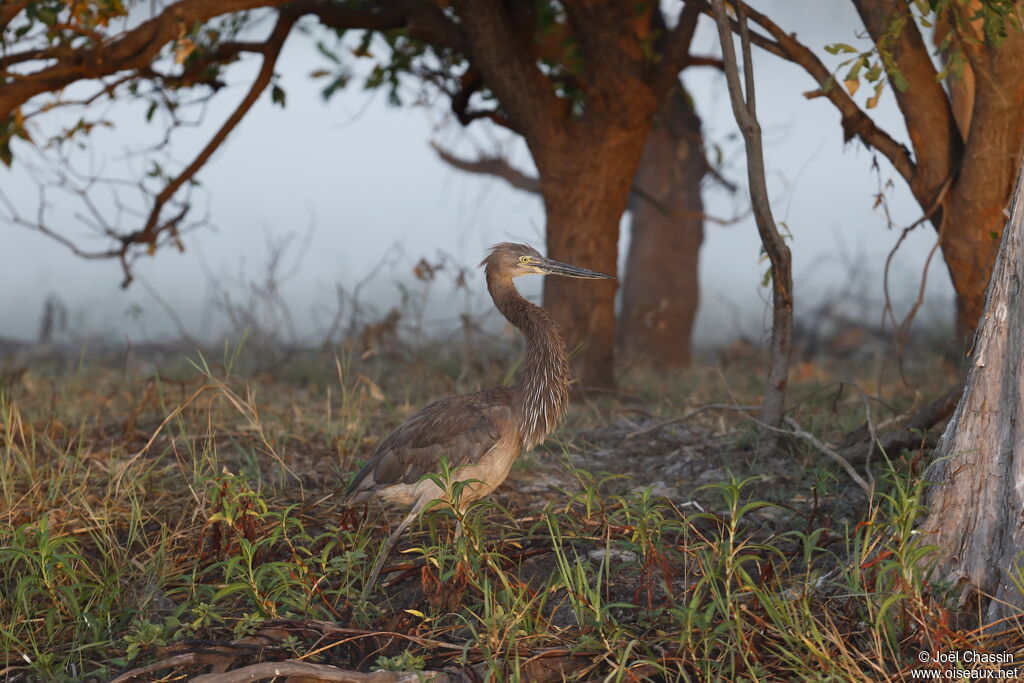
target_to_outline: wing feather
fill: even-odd
[[[354,479],[346,495],[349,500],[360,500],[370,496],[376,490],[398,484],[414,485],[426,474],[439,472],[441,459],[446,458],[451,468],[477,462],[499,441],[504,431],[513,427],[510,390],[499,388],[441,399],[426,406],[392,431],[378,446],[374,454]]]

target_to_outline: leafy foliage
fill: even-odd
[[[944,63],[938,78],[960,77],[965,63],[964,46],[961,41],[990,45],[997,48],[1010,30],[1021,30],[1020,18],[1014,9],[1015,3],[1011,0],[908,0],[915,13],[910,16],[924,27],[933,28],[940,22],[946,22],[950,29],[943,32],[938,51]],[[882,38],[864,51],[846,43],[834,43],[824,46],[827,53],[834,55],[853,55],[838,64],[836,70],[836,80],[840,80],[852,97],[864,82],[874,87],[864,105],[868,110],[876,107],[888,82],[900,91],[906,91],[911,85],[896,63],[891,48],[906,28],[907,14],[893,13]],[[982,36],[977,37],[973,26],[976,22],[981,26]],[[971,15],[966,12],[976,5],[977,9]]]

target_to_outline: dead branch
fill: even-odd
[[[760,421],[776,427],[782,421],[792,342],[792,314],[793,308],[791,254],[775,224],[767,192],[760,126],[756,114],[756,101],[750,38],[742,1],[735,5],[737,9],[743,59],[745,83],[741,86],[731,29],[723,0],[712,0],[722,48],[725,70],[733,111],[745,141],[750,192],[753,212],[762,243],[771,263],[773,300],[773,320],[770,365]]]
[[[805,430],[792,418],[787,417],[783,420],[793,430],[789,432],[772,427],[771,430],[786,434],[794,435],[809,443],[840,466],[869,497],[873,494],[873,487],[861,476],[847,459],[813,435]]]
[[[110,681],[110,683],[129,683],[154,672],[181,667],[193,667],[203,665],[203,658],[199,653],[189,653],[179,654],[162,659],[147,665],[130,670],[119,675]]]
[[[333,666],[289,660],[282,662],[267,662],[246,666],[232,671],[200,675],[191,679],[191,683],[242,683],[280,677],[299,677],[303,680],[314,681],[327,681],[339,683],[414,683],[427,680],[444,681],[450,678],[442,672],[431,671],[389,672],[383,671],[364,673],[343,670]]]
[[[666,426],[685,422],[705,412],[715,410],[723,410],[743,412],[745,413],[757,410],[760,406],[741,406],[730,404],[707,404],[697,408],[680,417],[660,421],[629,433],[624,437],[624,441],[652,432],[656,431]]]
[[[893,308],[889,287],[890,270],[897,251],[910,232],[933,216],[942,205],[952,183],[953,177],[949,175],[942,185],[935,199],[920,218],[902,230],[899,237],[887,256],[883,272],[883,285],[884,303],[882,315],[882,328],[884,328],[886,317],[890,319],[895,333],[896,357],[902,381],[905,385],[909,385],[903,369],[903,353],[910,328],[917,313],[923,304],[929,268],[935,254],[940,248],[946,224],[945,220],[940,220],[939,233],[927,257],[923,268],[916,298],[902,322],[897,322]]]
[[[847,433],[839,443],[838,452],[851,463],[857,464],[868,461],[873,455],[883,453],[890,454],[897,453],[901,450],[933,445],[937,439],[937,435],[928,435],[928,431],[950,415],[955,408],[963,391],[962,382],[947,392],[908,416],[901,418],[902,426],[872,438],[867,425],[863,425]]]
[[[497,156],[481,155],[476,160],[459,157],[432,141],[431,146],[443,161],[456,169],[475,174],[489,175],[503,179],[516,189],[540,195],[540,180],[519,170],[503,157]],[[630,191],[637,198],[649,204],[662,214],[683,220],[687,220],[698,217],[705,221],[725,226],[733,225],[745,216],[746,212],[727,218],[711,215],[701,212],[687,212],[669,206],[634,182]],[[736,187],[712,171],[722,184],[733,192]]]
[[[430,142],[431,146],[444,162],[457,169],[472,173],[496,176],[504,180],[517,189],[536,194],[540,194],[540,184],[539,180],[517,169],[504,158],[497,156],[481,156],[474,160],[459,158],[436,143]]]

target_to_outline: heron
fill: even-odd
[[[552,432],[566,412],[571,374],[563,338],[548,312],[524,298],[513,284],[514,278],[531,273],[589,279],[615,279],[608,275],[543,257],[536,249],[524,244],[502,243],[492,246],[480,265],[484,268],[487,288],[497,309],[526,339],[526,357],[518,385],[447,397],[428,404],[385,437],[364,467],[356,474],[346,494],[346,504],[353,505],[373,498],[390,506],[405,506],[409,511],[387,539],[365,585],[367,590],[373,586],[396,540],[423,510],[446,494],[430,475],[441,473],[442,460],[447,459],[452,481],[464,482],[457,503],[461,513],[468,504],[489,494],[505,480],[514,461],[525,451],[532,449]]]

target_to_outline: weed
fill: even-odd
[[[693,399],[725,400],[709,393],[710,380],[681,379],[673,393],[650,384],[637,388],[657,415],[635,425],[636,408],[609,405],[577,409],[546,449],[523,458],[507,483],[486,501],[460,506],[467,485],[445,468],[435,477],[448,504],[423,515],[392,557],[385,586],[364,597],[364,580],[384,538],[375,513],[338,504],[347,473],[372,452],[376,439],[428,398],[461,387],[500,383],[505,368],[480,356],[476,376],[457,363],[412,359],[398,375],[379,357],[345,351],[295,359],[275,376],[252,376],[242,343],[225,345],[218,364],[200,354],[182,376],[114,371],[82,359],[69,370],[32,370],[23,384],[0,392],[0,666],[10,680],[109,680],[120,668],[150,664],[167,652],[203,653],[215,647],[222,657],[289,658],[349,668],[419,671],[462,665],[490,679],[719,680],[898,681],[919,649],[1005,649],[1024,636],[1014,623],[999,631],[958,629],[951,597],[928,573],[930,548],[916,531],[924,489],[903,455],[878,465],[876,494],[866,503],[812,452],[797,449],[751,459],[749,424],[709,413],[684,424],[669,425]],[[859,398],[846,410],[820,386],[807,386],[801,423],[817,432],[852,423]],[[696,468],[667,482],[643,469],[651,463]],[[750,399],[736,369],[727,390]],[[167,675],[188,676],[206,665],[201,662]],[[329,377],[310,370],[333,365]],[[615,420],[627,424],[612,440]],[[631,470],[624,453],[636,449]]]

